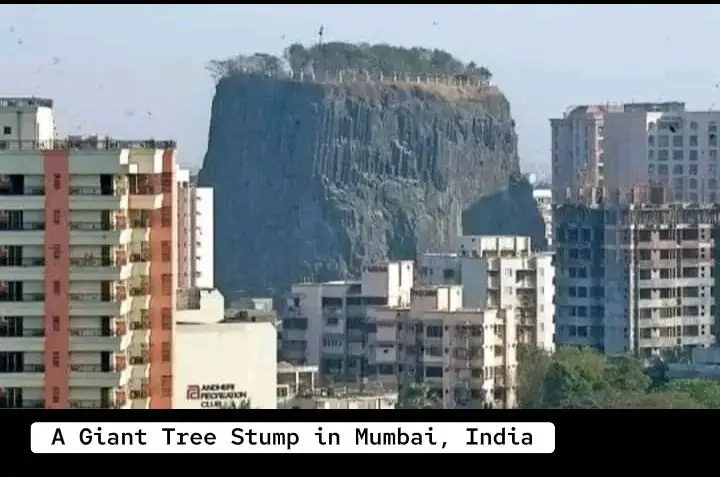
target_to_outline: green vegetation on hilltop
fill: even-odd
[[[276,77],[295,77],[301,74],[308,75],[319,73],[335,76],[345,71],[366,72],[374,76],[382,75],[389,76],[396,74],[433,75],[463,75],[488,80],[493,76],[486,67],[477,65],[473,62],[465,64],[446,51],[416,47],[406,48],[382,44],[352,44],[341,42],[332,42],[307,48],[297,42],[286,49],[282,58],[263,53],[256,53],[252,55],[239,55],[223,60],[211,60],[206,67],[215,80],[239,74],[260,74]]]
[[[641,360],[629,357],[609,358],[591,350],[581,350],[574,348],[559,348],[553,356],[535,348],[524,347],[519,350],[518,383],[518,400],[521,408],[554,409],[720,409],[720,382],[702,379],[693,379],[666,381],[662,366],[652,367],[646,370]]]

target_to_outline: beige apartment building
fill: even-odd
[[[56,140],[52,100],[36,98],[0,98],[0,314],[0,408],[87,408],[152,409],[171,408],[172,398],[173,319],[176,282],[175,142],[169,141],[122,141],[97,137]]]
[[[368,308],[368,323],[371,330],[367,341],[368,377],[390,387],[395,386],[401,388],[415,382],[425,382],[443,408],[514,408],[516,403],[517,341],[517,319],[512,309],[462,309],[462,287],[457,285],[413,289],[411,305]]]
[[[716,283],[718,226],[720,210],[716,205],[667,202],[667,191],[660,187],[636,187],[624,194],[609,198],[601,188],[587,191],[584,201],[578,201],[558,207],[555,213],[556,235],[556,319],[558,344],[590,346],[610,354],[632,352],[645,357],[661,355],[668,352],[685,354],[695,348],[711,346],[716,342],[718,314],[717,300],[719,291]]]
[[[374,306],[392,305],[407,306],[410,301],[410,291],[413,287],[414,265],[413,261],[394,261],[364,268],[360,281],[337,281],[321,283],[299,283],[293,285],[282,322],[281,341],[282,359],[293,364],[318,366],[321,374],[324,378],[342,381],[358,381],[364,376],[368,361],[365,356],[366,326],[366,310]]]
[[[554,289],[554,269],[551,252],[533,253],[530,238],[519,236],[463,236],[458,239],[458,253],[427,253],[420,256],[417,273],[419,283],[432,286],[439,285],[463,285],[463,307],[471,309],[498,308],[514,308],[518,327],[517,338],[520,343],[532,344],[548,351],[554,350]]]

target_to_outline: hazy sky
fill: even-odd
[[[314,42],[320,25],[324,25],[326,41],[376,42],[446,49],[462,59],[487,65],[511,102],[520,137],[520,153],[524,166],[549,165],[549,117],[560,115],[568,105],[595,102],[641,100],[685,100],[692,109],[720,107],[720,62],[713,53],[720,42],[720,5],[445,5],[0,5],[0,96],[37,95],[55,98],[59,129],[64,133],[94,133],[130,137],[170,137],[178,139],[182,163],[200,164],[205,150],[213,85],[203,67],[208,59],[261,51],[277,53],[294,41]]]

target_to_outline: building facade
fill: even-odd
[[[367,309],[373,306],[409,304],[411,291],[414,281],[414,263],[410,261],[397,261],[384,264],[366,267],[360,281],[343,281],[320,283],[301,283],[293,285],[282,325],[282,358],[293,364],[317,365],[323,378],[353,381],[361,378],[367,365],[364,349],[367,331],[365,326]]]
[[[213,188],[207,187],[198,187],[189,170],[179,169],[177,179],[178,185],[177,192],[178,205],[177,209],[178,237],[178,279],[180,288],[199,288],[210,289],[214,288],[214,197]]]
[[[514,308],[518,327],[517,338],[520,343],[532,344],[549,351],[554,350],[554,269],[551,252],[532,253],[530,237],[496,236],[463,236],[458,239],[459,246],[458,253],[445,254],[427,253],[420,256],[418,270],[418,282],[429,286],[448,285],[463,285],[463,307],[473,309],[498,308]]]
[[[549,249],[552,250],[553,244],[552,206],[552,190],[549,188],[533,188],[533,196],[538,206],[538,209],[543,219],[545,226],[545,236]]]
[[[489,407],[511,408],[516,406],[517,334],[516,318],[513,309],[466,309],[462,307],[462,286],[450,285],[414,289],[410,306],[388,306],[368,309],[368,320],[371,330],[367,340],[368,374],[371,380],[399,389],[416,382],[425,382],[440,407],[447,409],[462,408],[476,409]]]
[[[634,353],[644,357],[658,356],[667,353],[686,353],[696,347],[706,347],[715,344],[718,314],[717,306],[718,288],[715,284],[719,210],[713,205],[666,203],[662,189],[637,189],[623,202],[613,203],[596,194],[588,194],[594,201],[561,205],[555,212],[556,240],[556,320],[558,345],[590,346],[608,354]]]
[[[175,144],[171,141],[121,141],[98,137],[55,140],[51,100],[13,98],[0,100],[0,296],[0,389],[8,408],[171,408],[173,383],[172,368],[176,273],[176,215]]]

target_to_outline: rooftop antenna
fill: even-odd
[[[318,43],[319,61],[319,65],[321,72],[322,77],[320,78],[321,82],[325,80],[325,76],[323,56],[323,39],[324,27],[322,24],[318,32]]]

